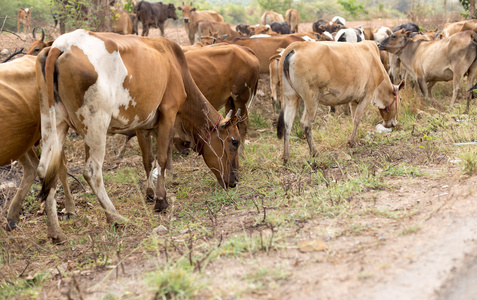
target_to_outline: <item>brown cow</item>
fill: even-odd
[[[37,175],[36,171],[39,161],[33,147],[40,139],[40,110],[38,90],[36,87],[35,62],[37,58],[27,55],[8,63],[0,64],[0,112],[2,116],[0,130],[0,135],[6,142],[0,143],[0,167],[9,164],[17,159],[23,167],[23,177],[20,185],[9,207],[7,218],[7,231],[16,228],[19,221],[22,203]],[[64,191],[67,216],[75,215],[74,202],[67,184],[67,176],[64,156],[62,155],[60,170],[60,178]]]
[[[452,107],[458,95],[460,88],[460,81],[465,74],[468,74],[467,86],[467,90],[472,86],[477,70],[477,34],[472,31],[466,31],[457,33],[449,37],[434,41],[419,40],[415,41],[409,37],[413,33],[403,29],[392,33],[394,34],[380,43],[380,49],[396,54],[399,58],[404,69],[418,82],[420,89],[426,100],[432,95],[432,87],[439,81],[448,81],[453,80],[453,94],[450,107]],[[470,97],[467,104],[469,106]]]
[[[133,30],[133,25],[130,17],[129,17],[128,13],[123,10],[113,9],[112,12],[112,16],[114,19],[112,20],[111,29],[112,32],[120,34],[132,34]]]
[[[384,122],[384,127],[391,127],[397,124],[396,118],[399,99],[399,91],[404,85],[403,81],[398,88],[393,86],[379,59],[379,52],[375,42],[369,41],[357,43],[314,42],[293,43],[286,48],[280,61],[279,69],[281,85],[282,108],[277,125],[277,134],[280,139],[284,136],[284,151],[283,158],[286,163],[289,158],[289,142],[292,125],[301,98],[304,103],[304,110],[301,122],[303,124],[311,155],[316,155],[317,151],[312,137],[311,124],[314,118],[318,103],[331,106],[349,103],[351,108],[354,125],[349,144],[354,145],[357,141],[357,128],[360,122],[362,115],[369,104],[373,103],[378,107]]]
[[[80,29],[60,36],[51,47],[43,49],[38,57],[36,65],[37,83],[39,87],[41,103],[42,145],[43,150],[38,169],[38,173],[43,182],[41,197],[46,200],[48,236],[56,242],[66,239],[59,226],[55,204],[52,198],[56,189],[56,176],[66,133],[69,127],[74,128],[84,138],[86,157],[84,176],[104,209],[109,223],[123,224],[124,220],[117,212],[106,192],[102,176],[102,164],[104,160],[106,137],[107,133],[116,133],[136,130],[139,135],[147,136],[153,131],[157,139],[158,180],[155,193],[155,210],[160,211],[167,207],[165,183],[165,174],[176,115],[184,104],[191,108],[184,117],[187,128],[193,128],[194,137],[201,146],[198,152],[203,155],[205,161],[223,187],[234,187],[238,179],[238,151],[240,136],[234,118],[224,119],[209,103],[196,86],[191,76],[182,49],[175,43],[162,37],[144,38],[131,35],[123,36],[112,33],[92,33]],[[150,161],[144,158],[144,163],[147,170]]]
[[[297,33],[298,31],[298,26],[300,18],[298,11],[295,9],[288,9],[285,14],[285,21],[289,24],[291,32],[292,33]]]
[[[198,11],[195,7],[190,7],[193,5],[186,5],[188,4],[176,8],[183,11],[182,18],[183,19],[185,28],[189,38],[190,44],[193,45],[195,41],[195,36],[197,32],[197,28],[198,24],[201,20],[209,20],[219,22],[224,22],[224,19],[217,11],[213,10]]]
[[[283,16],[281,14],[271,11],[267,11],[262,15],[261,20],[261,25],[269,25],[273,22],[283,22],[284,20]]]
[[[279,48],[285,48],[293,42],[298,41],[303,41],[302,38],[291,35],[278,35],[274,36],[261,38],[237,38],[228,42],[231,44],[235,44],[247,47],[251,49],[255,54],[259,60],[260,64],[260,74],[269,74],[269,69],[270,57],[276,54]]]
[[[451,23],[446,23],[442,31],[442,36],[445,37],[449,37],[454,34],[458,32],[466,31],[467,30],[471,30],[477,32],[477,20],[464,20],[466,21],[462,21]]]
[[[224,40],[230,40],[234,38],[241,37],[242,35],[236,31],[232,29],[228,23],[222,22],[217,22],[209,20],[203,20],[198,23],[197,32],[199,40],[201,40],[203,36],[211,36],[215,33],[219,34],[222,36],[227,35]]]
[[[42,34],[40,39],[36,39],[36,34],[35,36],[36,28],[34,28],[32,32],[32,33],[34,40],[27,52],[27,55],[38,55],[42,49],[48,46],[51,46],[53,42],[53,41],[46,42],[44,41],[45,37],[45,32],[43,28],[41,28],[41,30]]]
[[[255,95],[259,77],[259,60],[250,49],[236,45],[221,44],[202,48],[196,51],[189,51],[185,55],[191,74],[198,87],[214,108],[218,110],[225,106],[225,112],[231,110],[235,113],[240,108],[244,121],[239,124],[239,129],[242,141],[245,141],[248,125],[248,115],[247,104],[250,105],[252,100]]]
[[[30,30],[31,20],[31,12],[33,7],[29,7],[31,8],[20,8],[17,14],[17,32],[20,32],[20,23],[24,24],[23,25],[24,34],[26,35]]]

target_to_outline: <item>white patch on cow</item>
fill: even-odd
[[[136,106],[137,104],[131,97],[128,90],[122,86],[128,74],[126,67],[118,51],[111,53],[107,51],[104,41],[91,35],[82,29],[79,29],[70,33],[62,35],[51,46],[64,52],[75,46],[82,50],[94,68],[98,75],[96,83],[89,87],[85,93],[83,106],[76,112],[78,118],[84,117],[86,124],[90,124],[98,111],[111,113],[111,117],[117,121],[121,126],[132,128],[139,124],[137,114],[131,126],[125,126],[131,122],[127,118],[119,118],[120,108],[122,105],[126,111],[130,106]],[[94,130],[94,128],[89,128],[89,130]]]
[[[326,30],[323,34],[330,38],[332,40],[333,40],[333,36],[331,35],[332,34],[327,31]]]
[[[303,36],[302,39],[304,39],[306,41],[315,41],[317,40],[310,38],[312,37],[307,36]],[[282,54],[284,50],[281,52],[280,51],[280,56]]]
[[[29,8],[25,8],[25,12],[28,13],[30,9]]]
[[[346,24],[346,20],[343,18],[339,16],[335,16],[332,20],[332,22],[336,22],[337,20],[341,21],[339,22],[345,26]]]
[[[259,35],[254,35],[249,38],[264,38],[271,37],[271,35],[265,34],[257,34]]]

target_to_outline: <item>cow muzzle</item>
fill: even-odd
[[[184,19],[184,23],[189,23],[189,18],[184,18],[183,21]]]

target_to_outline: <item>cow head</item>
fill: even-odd
[[[35,39],[30,47],[27,52],[27,55],[38,55],[39,53],[42,49],[52,45],[53,43],[53,41],[45,42],[44,40],[45,36],[45,32],[43,28],[41,28],[42,35],[40,40],[36,39],[36,37],[35,33],[37,29],[38,28],[33,28],[32,34],[34,39]]]
[[[174,5],[175,4],[170,3],[166,5],[166,12],[167,18],[172,18],[170,19],[177,20],[178,18],[176,13],[176,9]]]
[[[341,22],[337,21],[334,22],[330,21],[327,26],[327,31],[331,33],[337,32],[341,29],[345,29],[346,28]]]
[[[238,182],[239,155],[238,151],[240,144],[240,136],[237,125],[240,113],[239,109],[237,114],[232,117],[232,111],[229,112],[227,116],[219,121],[219,122],[210,133],[210,138],[205,141],[201,152],[205,162],[214,174],[222,187],[226,188],[231,187],[235,187]]]
[[[396,53],[403,49],[410,40],[411,40],[410,37],[412,33],[411,31],[406,31],[406,29],[402,29],[395,32],[390,36],[382,41],[377,47],[381,50],[385,50],[392,53]]]
[[[399,104],[401,100],[400,95],[400,90],[404,88],[405,84],[404,80],[398,85],[392,85],[392,89],[387,88],[382,90],[378,89],[378,93],[377,97],[379,97],[378,101],[381,103],[385,103],[383,108],[379,108],[380,114],[383,120],[383,126],[387,128],[395,127],[398,123],[396,118]],[[382,82],[385,83],[385,81]]]
[[[195,7],[192,7],[192,3],[189,5],[184,5],[184,2],[183,5],[184,6],[176,8],[179,10],[182,10],[183,14],[182,13],[182,18],[184,22],[185,23],[189,23],[190,20],[193,13],[193,12],[197,10]]]

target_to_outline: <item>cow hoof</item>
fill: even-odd
[[[51,238],[53,244],[59,245],[64,244],[67,240],[66,236],[62,233],[57,233],[59,234],[48,234],[48,238]]]
[[[67,213],[63,216],[63,220],[65,220],[63,221],[70,220],[74,219],[76,215],[73,213]]]
[[[146,202],[154,202],[154,195],[146,195]]]
[[[169,205],[166,199],[167,198],[161,199],[157,198],[155,204],[154,211],[159,212],[165,212],[165,211]]]
[[[6,226],[6,231],[10,231],[14,230],[17,226],[18,223],[15,221],[9,221],[7,225]]]

